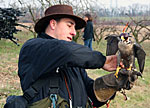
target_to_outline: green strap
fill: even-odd
[[[46,108],[50,107],[51,108],[52,104],[52,102],[49,97],[47,97],[39,101],[33,103],[28,106],[27,108]],[[61,108],[66,108],[66,106],[69,108],[69,105],[65,99],[60,97],[60,96],[57,95],[58,98],[56,102],[56,108],[58,107]]]
[[[33,103],[28,106],[27,108],[47,108],[51,106],[51,101],[48,97],[46,98],[45,98],[39,101]]]

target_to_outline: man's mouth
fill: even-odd
[[[72,41],[72,38],[71,37],[67,37],[68,39]]]

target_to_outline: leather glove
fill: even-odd
[[[122,89],[130,90],[133,86],[135,81],[137,80],[138,76],[142,76],[140,72],[134,71],[133,70],[129,71],[125,69],[120,69],[119,73],[118,74],[118,78],[116,78],[114,74],[116,73],[111,73],[107,75],[105,75],[96,79],[94,82],[93,89],[94,87],[94,92],[98,100],[102,102],[105,102],[111,98],[116,92],[121,90]]]

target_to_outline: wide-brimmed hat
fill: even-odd
[[[60,18],[70,18],[74,20],[76,25],[75,24],[75,29],[77,30],[82,28],[85,27],[86,23],[84,20],[85,19],[80,18],[80,17],[73,14],[73,11],[71,6],[67,5],[56,5],[52,6],[46,9],[45,14],[45,16],[43,17],[36,23],[34,28],[35,32],[40,33],[40,32],[44,32],[46,28],[49,23],[49,22],[51,19]]]

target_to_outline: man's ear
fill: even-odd
[[[57,24],[57,22],[53,19],[51,20],[50,20],[49,24],[51,29],[54,30]]]

